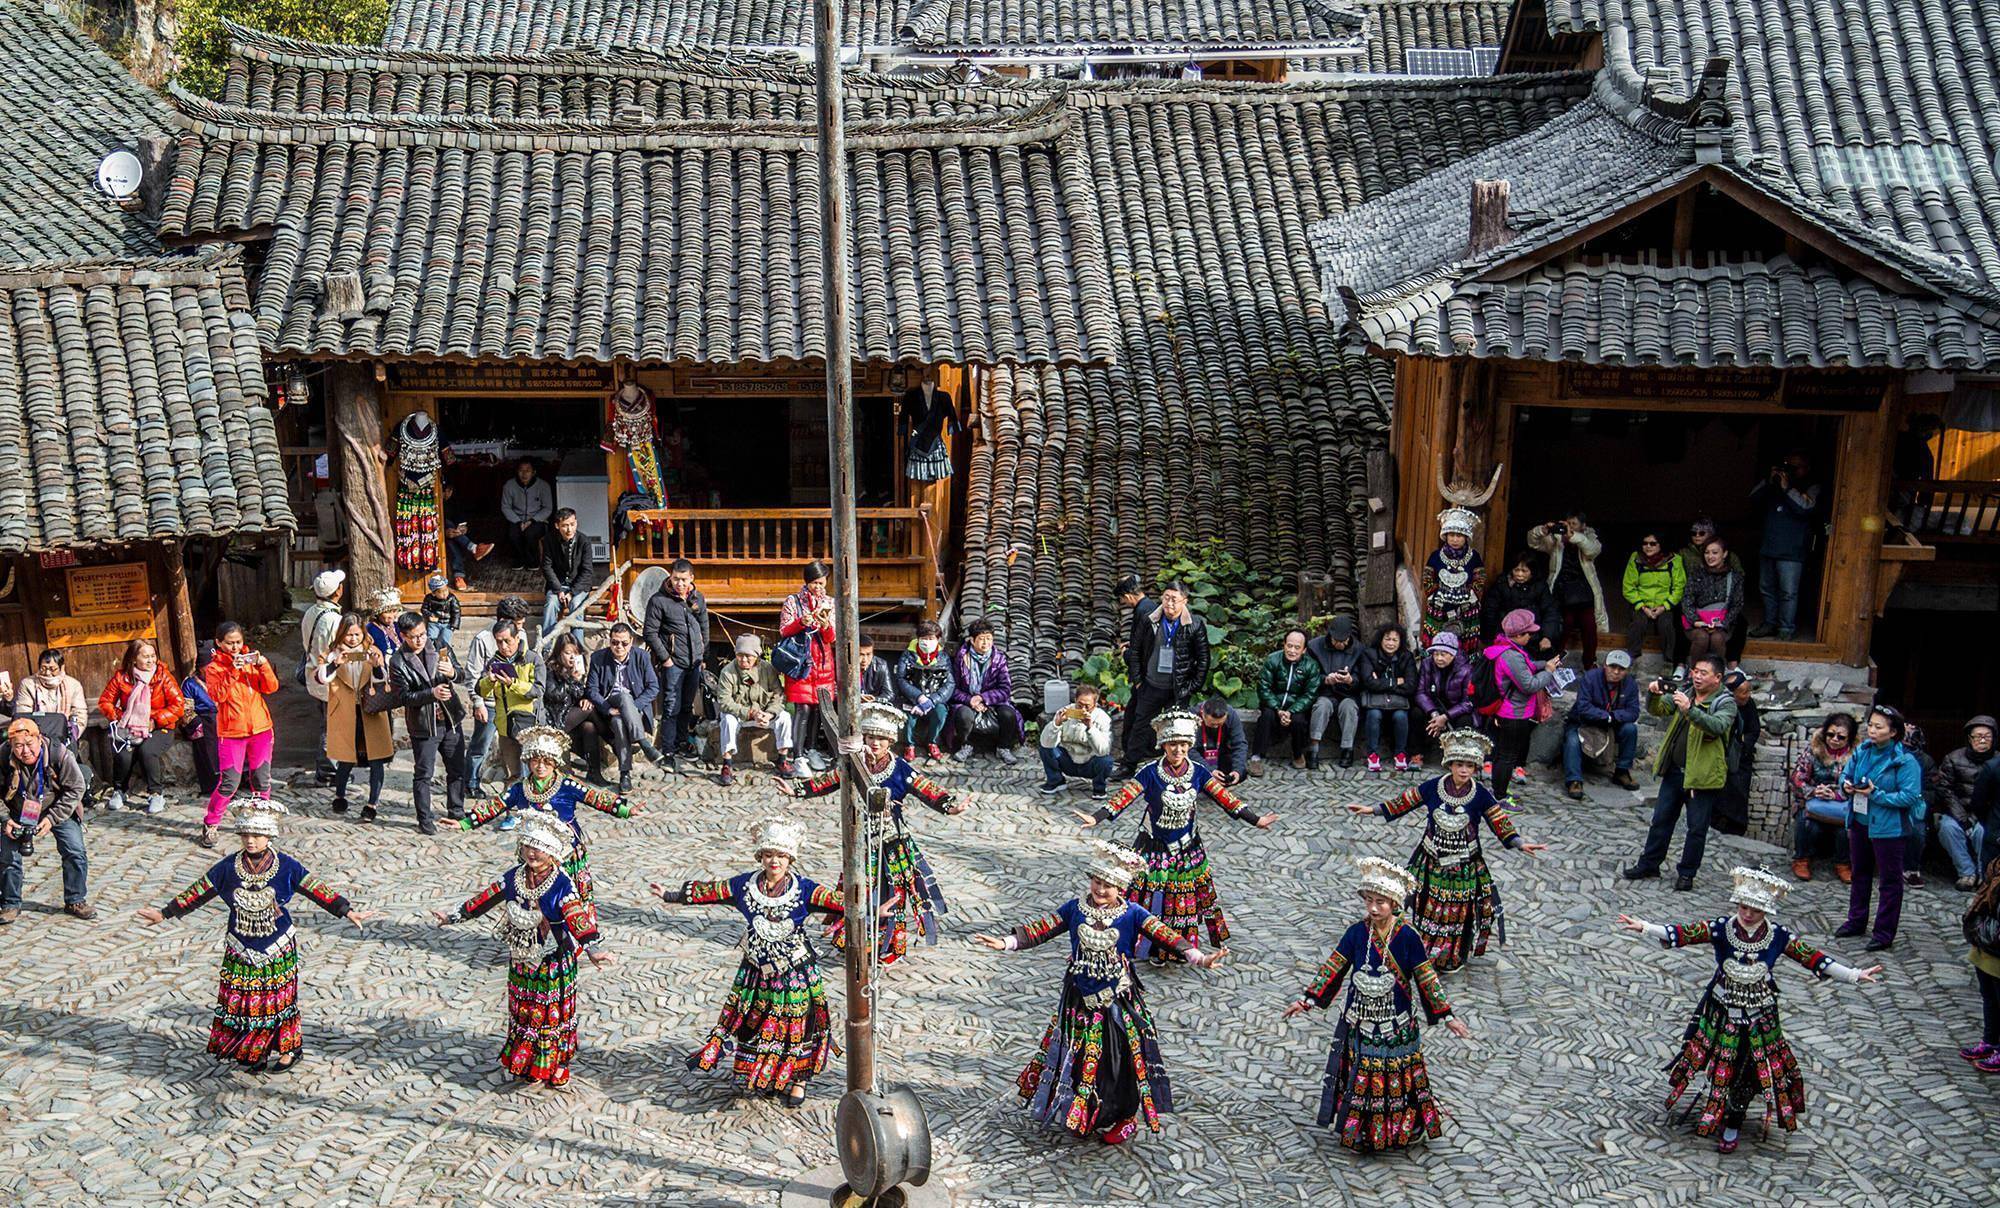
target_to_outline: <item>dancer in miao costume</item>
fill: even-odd
[[[1195,806],[1204,793],[1226,812],[1244,822],[1267,829],[1278,819],[1276,813],[1261,815],[1236,797],[1210,768],[1188,755],[1201,723],[1193,713],[1169,709],[1152,722],[1163,755],[1141,767],[1132,780],[1092,814],[1073,811],[1086,829],[1112,820],[1135,801],[1145,800],[1145,813],[1134,849],[1146,860],[1147,870],[1133,881],[1128,897],[1192,943],[1200,927],[1205,924],[1212,944],[1219,947],[1229,938],[1229,929],[1218,900],[1208,860],[1195,818]],[[1136,955],[1159,964],[1169,959],[1172,950],[1142,935]]]
[[[872,806],[865,816],[874,895],[869,908],[883,919],[877,948],[882,965],[892,964],[906,955],[913,934],[934,945],[939,935],[937,917],[948,910],[936,876],[905,821],[904,802],[911,796],[946,816],[961,813],[966,807],[942,786],[924,776],[893,750],[901,736],[904,715],[892,706],[872,701],[860,705],[857,721],[863,744],[860,756],[867,777],[858,789]],[[840,772],[831,769],[793,787],[794,782],[778,779],[777,783],[796,797],[807,798],[827,795],[840,787]],[[845,947],[845,921],[835,924],[829,937],[836,947]]]
[[[1462,649],[1474,649],[1480,634],[1481,599],[1485,584],[1485,570],[1480,553],[1471,545],[1478,523],[1477,513],[1456,504],[1439,513],[1440,542],[1422,567],[1419,588],[1423,603],[1420,633],[1421,646],[1427,649],[1439,632],[1450,631],[1458,635]]]
[[[217,863],[164,907],[138,910],[137,917],[148,925],[187,914],[218,896],[229,909],[217,1000],[207,1050],[219,1058],[233,1059],[255,1072],[285,1072],[304,1054],[298,1006],[299,957],[289,906],[294,897],[302,894],[334,916],[352,922],[357,928],[380,913],[353,909],[347,899],[273,843],[284,807],[264,798],[240,798],[233,809],[242,851]]]
[[[1173,951],[1195,967],[1210,967],[1227,955],[1226,948],[1205,952],[1124,896],[1146,862],[1135,852],[1099,841],[1088,869],[1089,885],[1083,896],[1069,900],[1048,915],[1019,927],[1009,937],[975,936],[979,943],[996,950],[1027,949],[1059,936],[1068,938],[1070,953],[1059,1004],[1034,1056],[1018,1078],[1018,1088],[1037,1120],[1085,1138],[1095,1133],[1107,1145],[1129,1140],[1141,1122],[1158,1132],[1159,1116],[1172,1110],[1170,1087],[1133,958],[1141,939]]]
[[[1734,915],[1702,922],[1661,926],[1621,913],[1618,923],[1673,948],[1708,944],[1717,965],[1687,1026],[1680,1051],[1668,1068],[1668,1108],[1678,1102],[1694,1079],[1705,1076],[1707,1085],[1691,1108],[1699,1107],[1697,1135],[1718,1135],[1718,1151],[1734,1152],[1749,1102],[1760,1095],[1765,1104],[1764,1130],[1774,1118],[1785,1130],[1795,1130],[1804,1107],[1804,1080],[1781,1026],[1773,967],[1779,958],[1789,958],[1821,978],[1853,983],[1874,981],[1882,966],[1857,969],[1838,962],[1771,920],[1790,884],[1764,870],[1739,867],[1732,871]]]
[[[651,888],[665,903],[693,905],[727,904],[741,913],[746,921],[742,961],[718,1019],[702,1047],[687,1057],[689,1069],[710,1070],[733,1051],[735,1072],[753,1092],[785,1096],[786,1106],[796,1108],[805,1101],[805,1083],[824,1068],[835,1046],[828,1005],[814,949],[803,927],[811,912],[839,917],[843,910],[841,894],[791,871],[801,849],[803,826],[783,817],[766,817],[752,828],[753,852],[762,868],[721,881],[690,881],[673,890],[656,883]]]
[[[509,951],[508,999],[509,1023],[501,1051],[501,1066],[516,1077],[558,1088],[567,1085],[578,1048],[577,1000],[578,952],[584,952],[595,966],[609,965],[614,958],[600,950],[595,907],[581,897],[557,863],[571,851],[572,831],[553,816],[537,814],[526,819],[517,832],[519,864],[451,912],[432,911],[440,928],[500,910],[496,931]]]
[[[1283,1012],[1287,1018],[1330,1004],[1346,988],[1325,1075],[1317,1124],[1334,1128],[1343,1146],[1365,1153],[1400,1148],[1442,1135],[1442,1121],[1430,1088],[1417,1017],[1420,1009],[1428,1024],[1444,1023],[1457,1037],[1469,1038],[1469,1030],[1453,1014],[1420,936],[1398,917],[1401,905],[1417,886],[1408,871],[1385,860],[1366,856],[1356,862],[1366,915],[1348,929],[1300,999]]]
[[[503,792],[468,804],[466,817],[460,824],[466,831],[501,817],[520,818],[538,815],[555,817],[571,835],[571,846],[560,858],[562,867],[580,898],[587,903],[594,902],[594,881],[589,866],[588,842],[577,813],[580,805],[623,819],[638,813],[638,806],[621,795],[583,784],[566,775],[571,741],[566,731],[551,726],[533,726],[519,732],[523,777]]]
[[[1441,974],[1456,969],[1472,956],[1484,954],[1495,931],[1505,944],[1504,914],[1491,872],[1484,859],[1479,832],[1482,820],[1505,847],[1534,854],[1548,849],[1545,844],[1530,842],[1516,832],[1512,819],[1477,776],[1492,740],[1470,729],[1447,730],[1442,740],[1442,760],[1447,770],[1388,801],[1373,805],[1349,804],[1348,811],[1394,820],[1419,808],[1427,810],[1425,832],[1407,866],[1417,885],[1406,907],[1409,922],[1424,940],[1432,967]]]

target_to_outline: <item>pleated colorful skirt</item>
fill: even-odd
[[[1442,1118],[1429,1088],[1427,1066],[1421,1050],[1419,1030],[1414,1019],[1408,1019],[1385,1035],[1367,1035],[1342,1020],[1328,1062],[1317,1124],[1334,1127],[1344,1147],[1366,1153],[1407,1147],[1442,1135]]]
[[[783,1093],[796,1084],[803,1084],[824,1069],[834,1045],[826,994],[815,962],[807,961],[785,970],[765,972],[748,960],[741,964],[721,1014],[695,1059],[700,1069],[711,1070],[733,1053],[733,1070],[755,1092]]]
[[[1418,883],[1407,904],[1408,921],[1424,941],[1433,969],[1441,974],[1458,968],[1473,956],[1485,954],[1496,927],[1504,945],[1504,923],[1491,872],[1477,847],[1461,862],[1452,867],[1441,866],[1428,848],[1420,843],[1407,866]]]
[[[1707,1085],[1691,1111],[1698,1110],[1697,1135],[1708,1136],[1740,1121],[1751,1099],[1761,1097],[1766,1105],[1765,1132],[1774,1119],[1785,1130],[1795,1130],[1805,1107],[1803,1078],[1794,1054],[1783,1034],[1776,1007],[1752,1013],[1747,1019],[1734,1018],[1712,993],[1706,996],[1687,1029],[1682,1048],[1668,1068],[1670,1089],[1665,1104],[1673,1108],[1697,1076],[1706,1075]]]
[[[1084,1138],[1113,1128],[1135,1118],[1157,1132],[1161,1115],[1173,1111],[1168,1075],[1160,1056],[1155,1030],[1135,976],[1132,988],[1097,1007],[1088,1006],[1071,977],[1066,977],[1062,1000],[1042,1038],[1037,1053],[1018,1077],[1018,1091],[1036,1120]]]
[[[936,916],[949,912],[933,871],[913,837],[903,832],[884,841],[872,856],[871,871],[876,881],[877,895],[873,905],[878,914],[882,902],[894,897],[897,903],[891,914],[880,922],[878,944],[880,964],[891,965],[906,954],[914,936],[934,946],[940,934]],[[826,935],[835,948],[845,949],[846,925],[844,916],[831,920]]]
[[[1205,924],[1212,945],[1219,948],[1231,934],[1219,903],[1205,850],[1197,832],[1190,832],[1186,840],[1171,848],[1143,830],[1135,843],[1135,851],[1146,860],[1147,868],[1128,889],[1128,898],[1183,935],[1190,943],[1199,943],[1199,932]],[[1134,959],[1146,959],[1154,953],[1150,939],[1140,936]]]
[[[246,1065],[255,1065],[271,1055],[295,1052],[302,1044],[297,998],[299,959],[294,939],[288,934],[259,965],[250,963],[243,954],[226,947],[220,973],[218,994],[207,1052]]]
[[[575,951],[561,950],[539,962],[510,961],[508,992],[510,1021],[501,1056],[503,1068],[517,1077],[563,1087],[570,1079],[570,1064],[578,1051],[577,998],[578,971]]]

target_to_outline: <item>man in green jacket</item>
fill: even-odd
[[[1648,687],[1647,710],[1655,716],[1671,718],[1665,739],[1657,752],[1654,770],[1661,783],[1644,850],[1636,863],[1622,872],[1626,880],[1656,878],[1685,805],[1687,816],[1687,832],[1677,870],[1675,889],[1689,892],[1702,861],[1710,821],[1723,796],[1728,776],[1727,741],[1737,714],[1733,696],[1721,687],[1726,664],[1717,656],[1703,656],[1690,665],[1691,685],[1668,692],[1669,686],[1656,679]]]
[[[1254,777],[1263,775],[1264,756],[1281,735],[1290,735],[1294,768],[1305,768],[1310,747],[1310,716],[1322,675],[1317,661],[1306,656],[1307,634],[1295,628],[1286,634],[1282,649],[1271,653],[1263,664],[1259,679],[1259,716],[1255,727],[1249,771]]]

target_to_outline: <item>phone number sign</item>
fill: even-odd
[[[121,613],[150,612],[151,598],[147,567],[142,563],[125,563],[98,566],[69,568],[66,572],[70,615],[77,618]]]

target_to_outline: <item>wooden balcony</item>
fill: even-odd
[[[1948,544],[1957,543],[2000,544],[2000,480],[1901,480],[1892,484],[1891,498],[1894,518],[1906,531],[1928,543]]]
[[[828,509],[670,509],[631,512],[636,528],[619,544],[617,559],[630,561],[634,572],[684,558],[695,564],[698,583],[712,607],[775,613],[784,597],[799,590],[803,565],[815,559],[831,562],[832,521]],[[935,616],[942,600],[937,543],[927,506],[862,509],[858,512],[860,604],[864,614],[894,613],[913,618]]]

